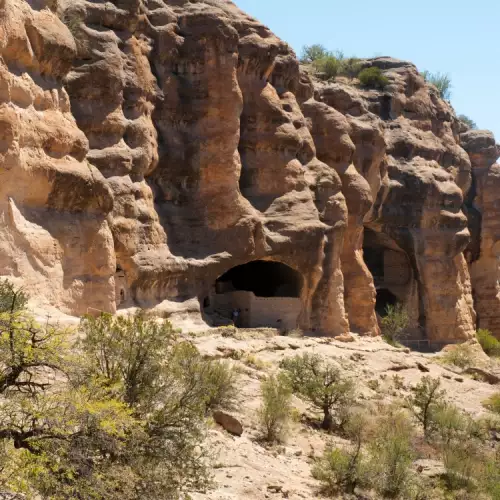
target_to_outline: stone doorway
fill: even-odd
[[[208,317],[225,319],[228,323],[234,322],[238,327],[247,328],[269,327],[285,330],[290,330],[298,327],[298,320],[302,307],[301,294],[303,283],[303,277],[296,271],[283,263],[272,261],[255,261],[232,268],[217,279],[208,297],[204,299],[204,312]]]

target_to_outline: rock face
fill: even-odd
[[[245,286],[245,264],[261,260],[284,264],[291,271],[262,274],[263,297],[299,297],[298,326],[336,336],[353,331],[368,335],[379,335],[378,316],[388,302],[408,303],[415,337],[422,334],[435,343],[467,340],[475,334],[477,309],[480,323],[500,335],[492,305],[498,300],[495,189],[497,145],[488,133],[463,130],[450,105],[440,99],[436,89],[427,85],[412,64],[387,58],[369,59],[362,64],[381,67],[391,83],[382,91],[365,89],[354,81],[319,82],[301,67],[290,47],[228,0],[116,0],[112,2],[76,0],[0,0],[0,167],[4,178],[0,190],[0,274],[22,280],[34,296],[75,316],[94,309],[110,311],[135,305],[162,310],[169,301],[201,304],[199,311],[208,323],[216,318],[210,299],[227,285],[220,276],[239,268],[239,289],[258,292]],[[301,286],[291,291],[291,275]],[[464,249],[472,267],[472,286]]]

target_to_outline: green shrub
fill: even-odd
[[[444,391],[440,390],[440,379],[434,379],[425,375],[413,390],[413,394],[406,399],[406,405],[423,428],[425,436],[428,437],[431,430],[431,425],[433,421],[433,413],[438,407],[444,403]]]
[[[446,364],[450,364],[455,366],[464,370],[474,365],[476,361],[476,354],[474,351],[473,347],[467,344],[458,344],[453,346],[441,357],[441,361]]]
[[[500,392],[494,394],[483,403],[483,405],[491,411],[500,415]]]
[[[69,333],[47,324],[38,325],[27,310],[8,311],[0,313],[0,358],[2,362],[0,419],[2,427],[0,437],[2,480],[8,477],[8,489],[30,498],[115,500],[178,498],[183,489],[205,489],[210,480],[204,444],[206,400],[205,370],[201,368],[201,356],[191,344],[179,343],[170,325],[142,315],[114,318],[110,315],[83,319],[80,326],[81,342],[75,347],[69,343]],[[4,287],[12,297],[19,296],[15,287]]]
[[[313,64],[315,70],[322,79],[329,80],[336,77],[340,73],[342,66],[342,62],[338,58],[333,55],[328,55],[314,61]]]
[[[367,430],[368,426],[366,417],[361,414],[356,414],[351,417],[346,427],[346,435],[352,441],[350,445],[344,449],[327,447],[323,455],[314,465],[312,471],[313,477],[322,483],[322,489],[323,493],[331,496],[335,496],[341,493],[347,493],[354,494],[356,487],[362,487],[369,486],[369,472],[368,463],[362,448],[364,446],[367,436]]]
[[[498,448],[496,452],[495,456],[489,458],[486,463],[485,470],[483,475],[484,479],[484,489],[490,496],[492,500],[500,500],[500,448]]]
[[[3,280],[0,280],[0,313],[12,313],[23,310],[26,306],[29,298],[22,288],[17,288],[7,279]]]
[[[384,498],[405,498],[414,482],[411,466],[415,457],[412,447],[413,429],[410,421],[402,411],[397,409],[392,409],[387,414],[382,416],[377,423],[376,433],[369,447],[371,453],[370,468],[372,472],[374,486],[377,492]]]
[[[355,57],[350,57],[342,61],[340,72],[343,75],[347,76],[352,79],[356,77],[360,73],[361,69],[361,64],[359,59]]]
[[[207,388],[207,400],[206,405],[208,410],[234,410],[239,405],[239,394],[240,390],[239,381],[239,374],[233,366],[227,361],[214,360],[216,361],[203,361],[201,367],[204,372],[203,381]]]
[[[447,487],[451,490],[458,490],[463,489],[474,490],[478,488],[477,479],[481,474],[484,467],[484,462],[485,458],[479,443],[476,441],[464,439],[454,439],[442,446],[442,458],[446,471],[446,479]]]
[[[399,346],[399,341],[405,338],[407,334],[407,329],[409,325],[409,317],[406,308],[403,304],[399,303],[395,305],[387,305],[386,310],[386,316],[381,319],[381,328],[383,337],[390,345]]]
[[[292,413],[291,400],[292,392],[288,378],[282,374],[278,376],[272,375],[268,377],[261,383],[262,403],[259,412],[259,418],[260,424],[264,432],[264,439],[269,442],[280,442],[284,439]]]
[[[442,99],[450,100],[451,96],[451,92],[452,84],[449,74],[440,73],[440,72],[435,73],[431,73],[427,71],[423,71],[422,75],[427,82],[435,86],[438,90]]]
[[[432,431],[439,444],[446,445],[461,436],[466,435],[469,425],[467,417],[455,406],[451,404],[439,404],[432,409],[431,416]]]
[[[310,46],[304,46],[302,50],[302,54],[301,61],[304,63],[313,63],[313,62],[331,55],[327,49],[323,45],[319,44],[315,44]]]
[[[285,359],[281,364],[288,374],[293,391],[308,401],[315,410],[323,412],[322,429],[331,430],[335,427],[341,429],[348,411],[355,404],[355,393],[353,381],[343,377],[337,365],[327,361],[320,356],[308,353],[291,358]]]
[[[256,356],[253,354],[246,354],[242,359],[242,360],[244,364],[253,368],[257,370],[263,371],[265,370],[267,366],[266,362],[260,359]]]
[[[485,329],[479,329],[477,332],[477,339],[486,354],[490,356],[500,356],[500,341],[495,337],[493,335],[489,330]]]
[[[379,67],[374,67],[366,68],[359,72],[358,77],[362,85],[371,88],[376,88],[383,89],[389,82],[388,78],[383,74]]]
[[[462,114],[458,116],[458,119],[466,125],[470,129],[477,129],[477,125],[472,119],[467,116],[463,114]]]

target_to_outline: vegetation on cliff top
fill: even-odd
[[[346,58],[343,52],[339,50],[335,51],[330,51],[321,44],[305,45],[302,50],[301,61],[302,63],[311,65],[319,78],[326,80],[330,80],[334,79],[338,76],[344,76],[351,79],[358,78],[361,84],[370,88],[378,88],[382,89],[390,82],[380,69],[376,67],[362,68],[361,59],[354,57]],[[432,73],[424,70],[421,74],[427,82],[435,86],[438,90],[441,98],[450,102],[452,94],[452,81],[449,74],[440,72]],[[472,119],[462,114],[457,117],[464,125],[470,129],[476,129],[477,125]]]

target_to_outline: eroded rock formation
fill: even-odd
[[[355,81],[320,82],[301,67],[290,47],[227,0],[116,0],[112,2],[76,0],[0,0],[0,166],[3,181],[0,187],[0,274],[23,281],[35,297],[72,314],[134,306],[160,309],[169,301],[184,302],[202,314],[219,278],[234,267],[256,260],[278,261],[299,272],[301,279],[299,326],[337,336],[352,331],[376,336],[383,292],[410,307],[414,333],[436,342],[462,341],[474,336],[477,309],[480,323],[500,335],[500,321],[491,310],[499,299],[495,220],[499,211],[494,197],[498,150],[493,137],[483,132],[465,131],[452,110],[424,80],[412,64],[387,58],[368,59],[362,64],[382,68],[391,83],[383,90],[365,90]],[[464,252],[472,265],[472,285]]]

